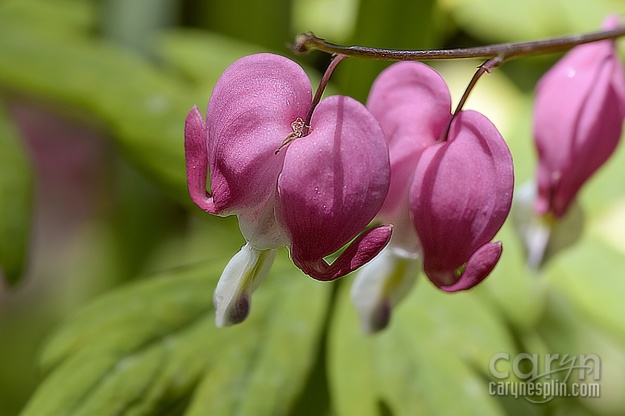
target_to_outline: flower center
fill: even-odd
[[[291,123],[292,132],[288,134],[286,138],[285,138],[280,146],[275,152],[276,155],[285,147],[289,144],[296,139],[304,136],[304,130],[306,126],[305,122],[302,118],[298,117]],[[308,127],[308,131],[311,129]]]

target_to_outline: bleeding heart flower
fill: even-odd
[[[195,106],[188,114],[185,129],[185,147],[189,190],[192,200],[205,211],[218,215],[236,215],[247,244],[225,269],[214,295],[218,326],[241,322],[249,311],[249,295],[267,273],[273,258],[273,250],[283,246],[289,247],[292,260],[303,271],[318,280],[332,280],[347,274],[373,258],[389,242],[391,226],[372,228],[360,234],[377,213],[387,193],[390,172],[387,148],[379,124],[363,105],[348,97],[334,96],[323,99],[314,110],[309,127],[303,124],[311,103],[311,85],[302,68],[286,58],[270,54],[246,56],[232,64],[216,83],[208,105],[206,122]],[[330,265],[323,258],[340,249],[357,237]],[[206,191],[206,171],[210,171],[211,194]],[[282,148],[286,138],[289,144]]]
[[[487,118],[477,112],[463,111],[451,122],[451,99],[447,85],[440,75],[430,67],[421,63],[406,62],[393,65],[381,73],[372,86],[367,105],[384,130],[390,153],[391,179],[388,195],[377,218],[395,225],[391,241],[379,257],[359,271],[352,289],[352,298],[359,312],[363,329],[367,332],[379,331],[388,323],[390,311],[408,292],[416,279],[416,266],[421,256],[426,275],[437,287],[450,292],[468,289],[486,277],[496,264],[501,253],[501,243],[489,243],[503,223],[510,209],[513,185],[513,171],[511,155],[503,139]]]
[[[625,71],[615,49],[614,39],[576,46],[544,75],[538,84],[534,112],[534,135],[539,159],[537,172],[538,194],[535,209],[538,215],[551,214],[559,219],[564,215],[581,187],[610,156],[615,149],[621,136],[623,120],[625,116]],[[618,18],[609,18],[604,26],[607,30],[618,26]]]
[[[512,159],[508,147],[494,125],[484,116],[474,111],[462,111],[452,120],[447,140],[425,149],[417,164],[410,194],[412,219],[423,249],[424,269],[430,280],[442,290],[450,292],[469,289],[482,281],[492,270],[498,261],[502,250],[501,242],[490,242],[503,224],[510,210],[513,192],[514,178]]]

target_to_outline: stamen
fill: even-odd
[[[280,146],[280,147],[273,153],[277,155],[280,151],[289,144],[296,139],[303,137],[304,133],[304,129],[306,126],[305,122],[302,118],[298,117],[291,123],[292,132],[285,138]],[[308,126],[308,131],[310,128]]]

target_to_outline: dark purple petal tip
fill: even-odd
[[[456,292],[471,289],[485,279],[492,271],[498,262],[502,252],[502,246],[501,242],[492,242],[484,245],[477,250],[469,259],[457,280],[453,284],[447,285],[441,284],[439,276],[431,275],[426,268],[426,273],[432,282],[440,289],[446,292]],[[445,278],[449,278],[456,271],[450,271]]]

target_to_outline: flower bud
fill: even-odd
[[[623,120],[625,116],[625,71],[615,49],[614,39],[576,46],[542,77],[537,88],[534,112],[534,136],[538,154],[537,182],[538,194],[535,209],[538,215],[550,214],[558,218],[564,215],[582,186],[606,161],[614,151],[621,136]],[[608,28],[615,23],[611,18],[607,23]]]

